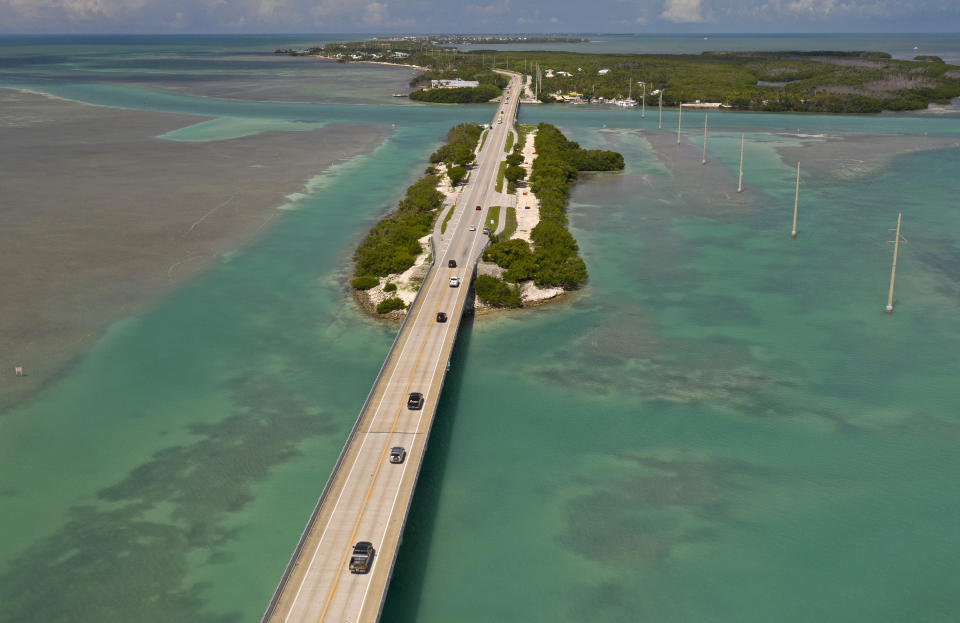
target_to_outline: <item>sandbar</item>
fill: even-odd
[[[235,139],[201,142],[176,142],[155,137],[207,119],[203,117],[100,107],[0,87],[0,261],[4,267],[0,281],[0,412],[39,389],[61,372],[115,320],[136,313],[265,230],[281,215],[288,195],[303,191],[306,182],[333,164],[373,150],[390,133],[389,127],[370,124],[338,124],[301,132],[268,132]],[[14,366],[23,366],[27,376],[14,377]]]

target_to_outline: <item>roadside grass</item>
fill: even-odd
[[[504,148],[505,153],[510,153],[513,147],[515,139],[515,135],[513,131],[508,131]]]
[[[446,229],[449,222],[455,210],[455,204],[448,211],[441,224],[441,234],[445,234]]]
[[[495,187],[495,191],[499,193],[502,192],[503,186],[505,169],[507,165],[506,161],[501,161],[499,165]]]
[[[482,150],[489,132],[488,130],[484,130],[484,131],[481,137],[479,148],[477,149],[477,153],[480,153]]]
[[[502,232],[498,236],[499,239],[505,240],[509,239],[516,232],[518,225],[515,207],[510,206],[506,208],[504,227]]]
[[[516,124],[515,128],[517,132],[517,150],[520,151],[524,148],[527,134],[536,129],[536,126],[528,124]]]
[[[499,224],[500,206],[491,206],[488,211],[488,216],[487,220],[486,225],[489,229],[491,233],[496,232],[497,228]]]

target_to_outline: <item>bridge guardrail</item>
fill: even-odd
[[[354,424],[321,493],[279,582],[264,614],[260,623],[267,623],[274,612],[286,583],[304,546],[307,537],[315,522],[335,477],[342,464],[348,449],[354,439],[362,418],[383,375],[394,353],[397,343],[420,300],[420,295],[436,265],[437,258],[434,237],[432,234],[430,240],[432,261],[423,282],[398,331],[383,363],[376,377]]]

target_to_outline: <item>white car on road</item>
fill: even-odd
[[[458,277],[450,277],[449,282],[449,286],[452,287],[459,287],[460,283],[460,281]]]

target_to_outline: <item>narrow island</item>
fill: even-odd
[[[474,160],[483,129],[476,124],[466,123],[450,128],[444,144],[432,154],[425,174],[410,186],[396,208],[377,223],[366,236],[354,253],[354,273],[351,284],[359,303],[366,311],[396,318],[402,317],[418,291],[433,259],[430,247],[430,238],[441,210],[445,206],[452,208],[459,187],[468,174],[466,167]]]
[[[543,302],[580,288],[588,279],[588,272],[575,239],[568,230],[566,210],[571,187],[582,171],[612,171],[624,168],[623,155],[613,151],[584,149],[568,139],[553,125],[542,123],[536,126],[517,126],[515,138],[508,139],[507,153],[497,177],[497,192],[503,192],[504,203],[516,203],[489,208],[489,241],[474,281],[475,309],[514,308]],[[354,254],[354,268],[351,285],[361,308],[380,317],[401,319],[415,297],[433,261],[430,238],[436,233],[442,236],[457,207],[456,200],[471,171],[467,169],[484,143],[486,129],[474,124],[461,124],[449,130],[444,145],[431,155],[426,174],[408,188],[404,200],[372,228]]]

